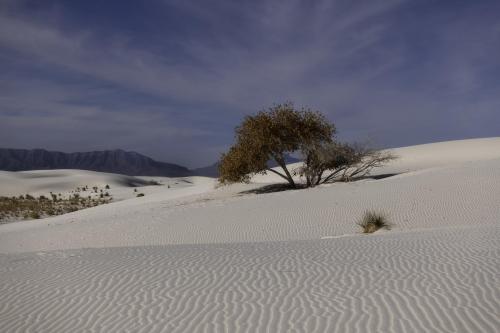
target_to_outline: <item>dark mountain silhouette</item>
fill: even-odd
[[[215,163],[209,166],[198,168],[192,170],[193,174],[198,176],[213,177],[215,178],[219,176],[218,168],[219,164],[218,162]]]
[[[0,170],[15,171],[53,169],[78,169],[131,175],[154,176],[176,177],[189,176],[194,174],[185,167],[175,164],[160,162],[154,160],[148,157],[135,152],[128,152],[121,150],[117,150],[86,152],[66,153],[49,151],[42,149],[25,150],[23,149],[0,149]]]
[[[218,177],[218,162],[206,167],[198,168],[191,170],[185,167],[176,164],[160,162],[138,153],[121,150],[113,150],[101,151],[68,153],[49,151],[42,149],[34,149],[30,150],[22,149],[12,149],[0,148],[0,170],[13,171],[39,170],[58,169],[77,169],[140,176],[157,176],[174,177],[195,176]],[[300,160],[290,156],[286,156],[286,163],[293,163]],[[269,161],[270,168],[277,166],[275,162]]]

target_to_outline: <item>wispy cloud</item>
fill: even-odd
[[[499,86],[499,61],[492,55],[500,51],[500,26],[491,11],[499,6],[493,3],[486,5],[416,3],[402,0],[389,1],[259,1],[242,3],[233,1],[159,1],[150,4],[158,14],[150,16],[151,24],[123,29],[123,21],[118,25],[67,20],[82,11],[65,3],[35,10],[14,1],[0,9],[0,57],[5,74],[0,77],[0,119],[3,127],[0,139],[8,145],[25,147],[43,145],[53,149],[74,150],[114,147],[137,149],[163,159],[172,159],[192,165],[203,164],[217,157],[213,152],[230,143],[233,128],[244,114],[255,111],[272,103],[289,99],[321,110],[337,123],[344,138],[372,136],[382,144],[395,145],[465,136],[494,135],[496,130],[490,125],[500,99],[494,92]],[[68,128],[86,130],[73,130],[73,140],[62,140]],[[109,15],[121,15],[108,8]]]

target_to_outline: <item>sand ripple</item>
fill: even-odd
[[[183,245],[74,250],[0,255],[0,332],[498,332],[500,301],[500,227],[494,224],[475,227],[417,231],[310,241]]]

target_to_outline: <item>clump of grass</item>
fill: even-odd
[[[144,197],[144,193],[139,193],[135,196],[138,197]]]
[[[361,220],[357,223],[362,229],[363,233],[372,233],[378,230],[383,228],[390,229],[390,224],[388,220],[387,215],[384,213],[373,211],[366,211]]]

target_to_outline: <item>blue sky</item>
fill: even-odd
[[[46,1],[0,0],[0,147],[43,148],[70,152],[121,148],[140,152],[157,159],[193,167],[211,164],[232,142],[234,129],[244,116],[276,103],[291,100],[298,106],[307,106],[325,113],[336,125],[342,140],[369,140],[382,147],[394,147],[443,140],[500,135],[500,1],[377,0],[343,1],[191,1],[187,0],[113,1]]]

